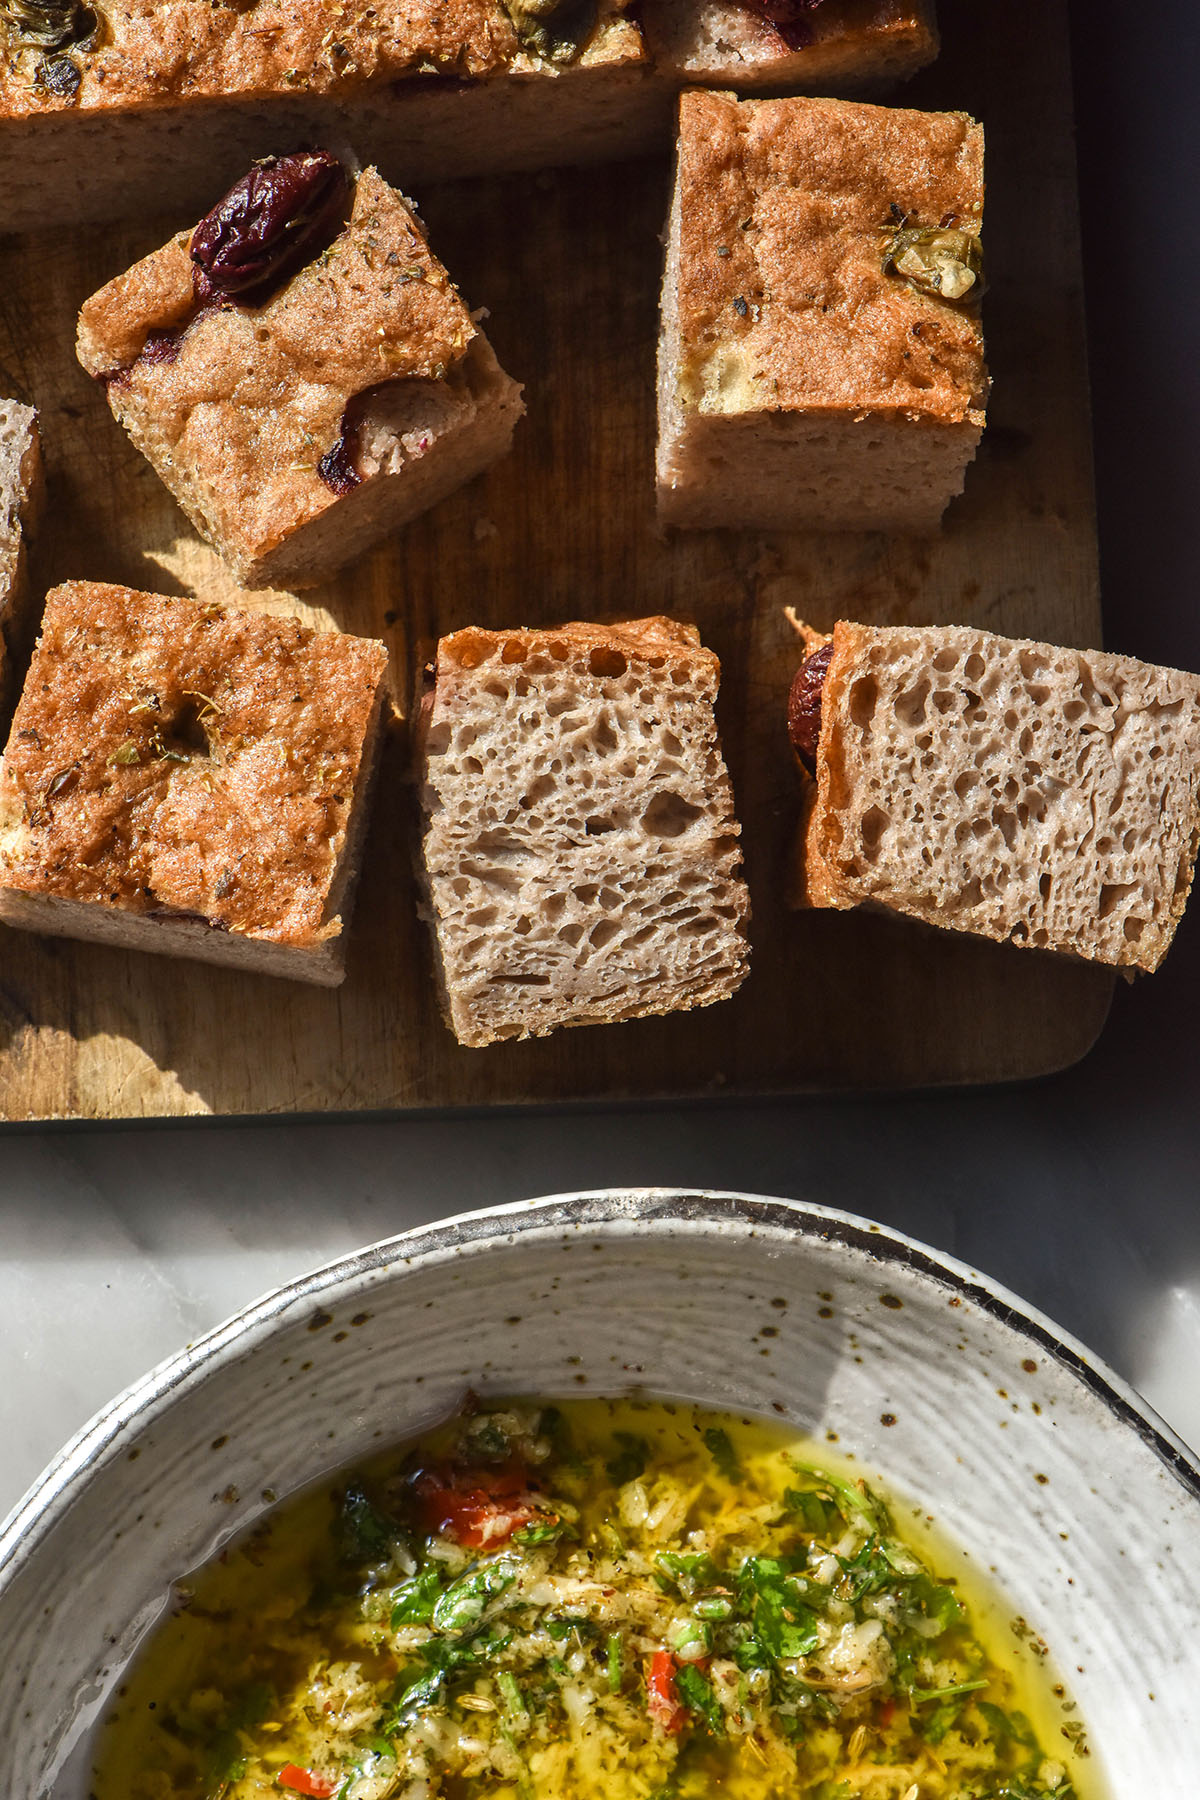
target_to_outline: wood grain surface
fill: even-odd
[[[874,916],[788,913],[782,893],[798,798],[783,727],[784,694],[798,659],[785,605],[813,621],[960,621],[1083,647],[1101,642],[1065,3],[1018,0],[1004,8],[944,0],[942,59],[901,95],[906,104],[968,109],[987,125],[989,185],[985,227],[992,287],[984,309],[995,389],[981,454],[937,539],[657,532],[653,515],[654,345],[668,166],[664,160],[456,184],[417,194],[435,245],[471,304],[489,308],[488,329],[503,365],[525,383],[528,412],[511,457],[302,604],[285,595],[252,598],[388,641],[398,699],[408,693],[416,644],[473,621],[493,626],[663,612],[693,619],[724,665],[719,716],[738,801],[753,905],[751,976],[735,1000],[696,1014],[564,1032],[547,1041],[460,1050],[439,1018],[410,868],[417,823],[401,723],[390,742],[378,791],[344,988],[333,991],[0,929],[0,1115],[11,1120],[274,1114],[981,1082],[1036,1076],[1078,1060],[1100,1032],[1112,992],[1110,972]],[[77,576],[223,600],[243,598],[110,417],[102,394],[73,361],[74,313],[92,290],[188,221],[169,217],[81,234],[56,231],[0,243],[0,391],[36,402],[42,413],[50,474],[49,515],[38,553],[40,584]]]

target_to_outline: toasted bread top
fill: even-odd
[[[335,502],[335,494],[318,473],[318,464],[339,440],[346,407],[353,397],[380,383],[406,378],[442,380],[461,363],[477,329],[410,206],[371,169],[358,176],[347,226],[323,254],[301,268],[262,305],[229,304],[197,308],[186,231],[86,300],[79,317],[78,355],[90,374],[107,377],[111,409],[140,443],[166,457],[186,478],[215,534],[258,557]],[[153,331],[179,332],[172,359],[140,355]]]
[[[950,221],[974,239],[980,232],[983,201],[983,130],[963,113],[929,113],[825,99],[738,100],[730,95],[692,90],[681,96],[678,161],[678,321],[683,399],[715,412],[798,409],[836,413],[879,412],[933,422],[982,424],[987,385],[979,311],[922,292],[886,267],[888,246],[901,225],[939,227]]]
[[[44,78],[47,50],[13,28],[0,37],[0,116],[62,110],[134,109],[233,96],[346,92],[407,76],[475,79],[507,69],[522,71],[544,66],[536,52],[524,47],[502,0],[377,0],[369,7],[350,8],[325,0],[261,0],[252,7],[198,0],[103,0],[103,33],[89,36],[81,0],[78,43],[66,46],[73,74],[62,93]],[[612,0],[604,1],[576,53],[579,61],[639,60],[641,36]]]
[[[53,590],[0,772],[0,879],[29,894],[100,903],[139,913],[192,913],[223,929],[298,945],[319,943],[338,927],[325,916],[386,667],[387,651],[377,642],[310,630],[292,619],[243,612],[101,584],[74,581]]]

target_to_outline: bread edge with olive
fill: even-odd
[[[815,777],[802,767],[801,818],[794,842],[787,897],[793,909],[881,909],[935,926],[1137,972],[1155,971],[1166,954],[1185,908],[1200,844],[1200,676],[1119,655],[1008,638],[970,626],[874,627],[838,621],[823,692]],[[1072,837],[1072,821],[1085,807],[1095,826]],[[988,744],[970,743],[983,721],[993,732]],[[805,628],[806,657],[824,640]],[[1121,777],[1109,792],[1109,764]],[[869,813],[876,823],[854,832]]]

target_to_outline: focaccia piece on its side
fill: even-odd
[[[17,401],[0,399],[0,702],[7,700],[11,673],[11,659],[26,626],[30,592],[27,543],[40,511],[43,472],[36,410]]]
[[[351,180],[335,157],[318,150],[270,160],[250,171],[193,231],[185,231],[92,296],[79,313],[78,356],[89,373],[104,381],[111,410],[198,528],[227,560],[242,586],[300,587],[314,584],[473,477],[506,452],[522,409],[519,386],[505,375],[406,202],[370,168]]]
[[[418,773],[425,819],[420,876],[433,933],[444,1016],[460,1042],[470,1046],[546,1034],[561,1026],[609,1022],[708,1005],[732,995],[747,973],[749,900],[740,871],[739,833],[713,710],[721,670],[693,628],[661,617],[605,626],[581,623],[504,631],[465,629],[441,640],[427,676],[417,731]]]
[[[646,130],[659,125],[642,33],[624,14],[625,0],[560,0],[559,6],[504,6],[500,0],[381,0],[353,10],[330,0],[261,0],[253,6],[214,6],[207,0],[62,0],[44,6],[15,1],[0,11],[0,232],[175,210],[185,218],[256,159],[296,145],[360,137],[391,176],[408,183],[622,153],[630,125]]]
[[[296,621],[84,581],[54,588],[0,769],[0,920],[23,929],[212,962],[333,987],[343,980],[346,930],[366,821],[369,789],[381,735],[386,649],[375,641],[307,629]]]
[[[988,384],[977,296],[982,286],[983,132],[968,116],[817,99],[748,100],[693,90],[681,95],[676,182],[668,228],[659,353],[657,489],[660,522],[686,527],[932,532],[962,483],[983,427]]]
[[[1200,834],[1200,677],[1119,655],[1013,640],[970,627],[872,627],[840,622],[834,628],[820,697],[814,776],[808,775],[795,903],[841,909],[869,903],[940,926],[1134,970],[1153,971],[1166,954],[1188,898]],[[804,732],[794,703],[789,720],[795,745]]]
[[[767,0],[643,0],[644,29],[657,73],[680,83],[729,87],[741,93],[766,91],[845,96],[878,91],[908,78],[937,57],[939,42],[932,0],[819,0],[811,6],[800,0],[782,6]]]
[[[0,10],[0,234],[160,212],[191,216],[253,161],[289,146],[350,138],[367,144],[386,179],[405,184],[645,155],[665,144],[680,79],[827,93],[859,92],[902,78],[936,53],[931,0],[792,0],[793,22],[774,28],[754,0],[647,0],[644,29],[628,0],[382,0],[353,12],[331,0],[260,0],[253,6],[216,6],[204,0],[57,0],[49,7],[18,0]]]

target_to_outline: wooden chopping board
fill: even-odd
[[[752,973],[735,1000],[695,1014],[561,1033],[548,1041],[460,1050],[438,1015],[410,866],[417,819],[399,727],[381,774],[344,988],[335,991],[0,929],[0,1115],[9,1120],[279,1114],[986,1082],[1037,1076],[1073,1063],[1094,1043],[1110,1005],[1112,973],[879,917],[789,913],[781,898],[798,797],[782,722],[786,689],[798,659],[785,605],[823,628],[840,616],[876,622],[972,622],[1001,632],[1084,646],[1101,643],[1065,1],[942,0],[943,57],[899,97],[906,104],[969,110],[987,125],[989,190],[984,228],[993,283],[984,314],[995,390],[981,453],[938,539],[656,532],[653,509],[654,357],[667,161],[448,185],[417,195],[436,249],[472,304],[489,307],[488,329],[503,366],[525,383],[528,412],[512,456],[301,605],[286,595],[252,598],[388,641],[397,696],[409,693],[415,644],[473,621],[495,626],[662,612],[693,619],[724,665],[719,717],[735,787],[754,909]],[[56,232],[0,243],[0,388],[41,408],[50,475],[50,508],[39,556],[41,585],[77,576],[223,600],[244,599],[116,425],[72,354],[75,312],[86,295],[188,221],[167,218],[79,235]]]

